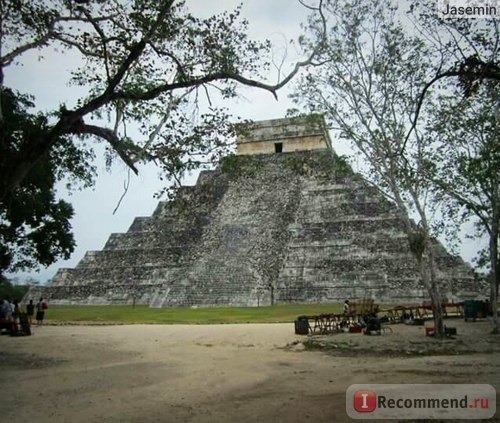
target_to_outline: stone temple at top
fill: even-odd
[[[160,202],[151,217],[136,217],[127,232],[111,234],[102,251],[88,251],[74,269],[60,269],[46,286],[32,288],[26,298],[46,297],[53,304],[148,304],[153,307],[188,306],[253,306],[286,303],[326,303],[369,298],[384,303],[416,303],[429,298],[420,280],[418,265],[409,248],[403,222],[394,205],[370,185],[334,152],[322,119],[313,117],[261,121],[238,128],[237,154],[223,158],[215,170],[201,172],[195,186],[182,187],[172,201]],[[443,298],[454,301],[477,297],[479,293],[470,268],[458,257],[450,255],[436,240],[437,273]]]
[[[275,119],[256,122],[242,127],[237,140],[237,155],[248,155],[282,153],[287,153],[301,151],[332,149],[330,138],[324,127],[323,120],[313,117],[305,118]]]

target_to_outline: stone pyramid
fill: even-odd
[[[257,122],[245,128],[237,142],[237,154],[223,159],[214,171],[202,171],[195,186],[181,187],[173,201],[159,203],[152,216],[136,218],[126,233],[112,234],[101,251],[89,251],[74,269],[60,269],[45,287],[32,288],[26,298],[46,297],[54,304],[148,304],[153,307],[188,306],[253,306],[286,303],[323,303],[370,298],[383,303],[416,303],[429,298],[420,283],[417,263],[409,251],[402,220],[397,216],[394,205],[352,171],[343,159],[335,154],[322,121],[309,117]],[[475,297],[480,293],[470,268],[458,257],[452,256],[436,241],[438,273],[444,297],[455,301]]]

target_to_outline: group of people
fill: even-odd
[[[366,335],[370,335],[374,332],[380,335],[381,329],[381,322],[376,313],[371,313],[358,316],[358,324],[363,328]],[[343,313],[345,317],[350,317],[354,316],[354,311],[351,307],[349,300],[345,300],[344,305]]]
[[[28,325],[31,326],[33,322],[33,318],[36,310],[36,316],[37,326],[42,326],[45,316],[45,312],[48,307],[47,302],[46,303],[42,297],[35,306],[32,299],[26,306],[26,310],[24,311],[19,301],[16,300],[12,301],[8,299],[0,299],[0,329],[6,329],[10,331],[17,331],[18,325],[22,324],[21,319],[23,315],[26,315]]]

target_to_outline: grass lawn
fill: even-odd
[[[146,306],[105,306],[59,306],[51,305],[46,312],[45,319],[49,324],[67,323],[122,324],[211,324],[234,323],[262,323],[293,322],[298,316],[325,313],[340,313],[342,309],[342,304],[277,305],[272,307],[229,307],[207,308],[150,308]]]

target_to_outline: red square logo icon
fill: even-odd
[[[353,397],[354,405],[354,410],[361,413],[369,412],[373,412],[376,408],[376,395],[374,391],[366,390],[359,390],[354,393],[354,399]]]

